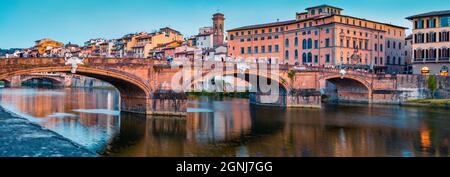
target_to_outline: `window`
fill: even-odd
[[[279,45],[275,45],[275,52],[277,52],[278,54],[279,50]]]
[[[230,40],[234,40],[234,35],[230,35]]]
[[[383,52],[383,44],[380,44],[380,52]]]
[[[270,28],[269,31],[269,33],[272,33],[272,28]]]
[[[330,31],[328,27],[326,30],[327,35],[328,34],[329,34]]]
[[[257,46],[254,47],[254,52],[255,54],[259,53],[259,49],[258,51],[259,47]]]
[[[343,47],[343,39],[340,39],[340,47]]]
[[[264,39],[265,41],[265,37],[261,37],[262,42]]]
[[[252,51],[251,47],[247,47],[247,53],[250,54],[252,53]]]
[[[433,18],[430,19],[428,19],[427,24],[427,28],[435,28],[436,26],[435,22],[436,24],[436,20]]]
[[[326,48],[330,47],[330,39],[326,38],[328,39],[325,39],[325,47],[328,47]]]
[[[277,39],[280,37],[277,35],[276,34],[274,38]]]
[[[272,45],[269,45],[268,48],[268,52],[271,53],[272,53]]]
[[[416,23],[415,26],[416,29],[422,29],[424,26],[424,21],[422,20],[418,20],[414,23]]]
[[[365,50],[368,50],[368,43],[369,42],[365,41]]]
[[[287,49],[285,52],[285,59],[288,60],[289,58],[289,51]]]
[[[307,63],[312,63],[312,54],[310,51],[308,54]]]
[[[312,49],[312,39],[310,39],[312,38],[308,39],[308,49]]]
[[[285,46],[288,47],[289,47],[289,39],[285,39]]]
[[[440,17],[440,27],[449,27],[450,25],[450,16],[442,16],[444,17]]]
[[[316,31],[318,30],[314,31],[314,33],[317,37],[318,34],[318,31]]]
[[[378,49],[378,45],[376,43],[374,46],[374,50],[377,51]]]
[[[240,53],[243,54],[245,53],[245,48],[243,47],[241,47]]]
[[[315,13],[315,10],[313,10],[315,9],[311,10],[311,15],[313,15],[314,17]]]
[[[307,61],[307,57],[306,53],[303,53],[302,56],[302,63],[306,63]]]
[[[299,58],[298,54],[298,50],[296,49],[294,53],[295,57],[295,60],[298,60],[298,56]]]
[[[272,36],[268,36],[267,39],[270,40],[272,39]]]
[[[240,42],[244,42],[245,40],[246,39],[242,38],[241,37]]]
[[[383,65],[383,57],[380,57],[380,65]]]
[[[390,41],[388,39],[387,44],[387,48],[390,48]]]
[[[378,58],[376,57],[375,56],[374,61],[375,65],[379,64],[378,63]]]
[[[317,49],[319,48],[318,40],[315,40],[314,43],[314,48]]]
[[[302,44],[302,49],[307,49],[307,43],[306,39],[303,39]]]
[[[326,54],[326,61],[324,62],[329,63],[330,63],[330,54]]]
[[[265,46],[261,46],[261,53],[265,53],[266,51],[266,47]]]
[[[258,30],[256,30],[255,29],[254,34],[258,34]]]
[[[262,28],[262,34],[266,33],[265,32],[264,28],[263,30]]]
[[[294,42],[294,46],[297,47],[299,42],[298,41],[298,37],[295,37]]]
[[[318,55],[314,55],[314,63],[317,64],[318,62]]]
[[[394,50],[396,47],[396,43],[397,42],[393,41],[393,46]]]
[[[258,37],[257,39],[255,36],[254,41],[258,41]]]
[[[390,64],[390,56],[387,56],[387,64]]]
[[[251,38],[247,38],[248,43],[250,40],[251,42]]]

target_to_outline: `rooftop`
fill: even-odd
[[[298,20],[291,20],[287,21],[284,21],[269,23],[253,25],[245,26],[228,30],[228,31],[232,31],[243,30],[259,28],[272,27],[276,26],[287,25],[292,24],[298,22]]]
[[[308,10],[316,8],[324,7],[335,8],[333,9],[344,10],[341,8],[332,6],[324,4],[323,5],[315,6],[307,8],[304,10]]]
[[[245,26],[228,30],[229,31],[247,30],[251,29],[264,28],[278,26],[294,24],[298,22],[306,21],[314,19],[316,20],[319,19],[326,18],[337,15],[338,14],[334,14],[329,16],[324,16],[316,18],[309,18],[301,20],[292,20],[284,21],[269,23],[253,25]],[[365,20],[365,21],[377,23],[385,25],[399,28],[408,29],[407,27],[404,27],[390,24],[386,23],[378,22],[361,18],[354,17],[350,16],[342,15],[338,15],[338,16],[354,18],[360,20]]]
[[[420,14],[407,17],[406,19],[411,20],[415,19],[416,18],[428,17],[433,16],[441,16],[450,15],[450,10],[446,10],[444,11],[436,11]]]

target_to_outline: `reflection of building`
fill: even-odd
[[[307,12],[297,13],[296,19],[287,21],[278,21],[273,23],[261,24],[236,28],[228,31],[228,42],[229,46],[228,55],[235,58],[265,58],[269,63],[284,64],[305,64],[319,66],[351,65],[355,67],[359,66],[363,68],[385,68],[387,62],[386,58],[389,57],[392,66],[395,57],[395,64],[404,60],[401,54],[404,37],[406,28],[390,24],[372,21],[361,18],[354,17],[341,14],[342,9],[326,5],[307,8]]]
[[[450,58],[450,10],[445,11],[431,12],[407,17],[413,24],[413,73],[418,74],[433,75],[437,74],[444,75],[448,75]]]

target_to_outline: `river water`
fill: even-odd
[[[433,108],[403,107],[391,105],[324,105],[324,109],[294,109],[251,107],[247,99],[198,97],[190,99],[187,118],[171,118],[119,113],[119,94],[115,90],[99,89],[31,89],[23,88],[19,89],[0,89],[0,102],[1,106],[63,136],[96,152],[101,156],[136,156],[140,157],[175,156],[212,156],[216,157],[229,156],[246,157],[250,156],[289,157],[322,157],[399,156],[403,157],[426,156],[449,156],[450,110]]]

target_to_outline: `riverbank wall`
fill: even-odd
[[[372,94],[372,103],[385,104],[405,104],[411,100],[423,99],[432,97],[432,91],[428,87],[428,77],[420,75],[395,75],[388,78],[384,78],[385,81],[392,84],[391,89],[383,89],[379,90],[375,89]],[[439,99],[450,99],[450,77],[436,76],[437,82],[437,90],[435,91],[434,98]],[[379,85],[383,84],[381,81]]]
[[[9,112],[0,106],[0,157],[96,157],[97,154],[86,149],[80,145],[50,130],[48,130],[24,118]]]

